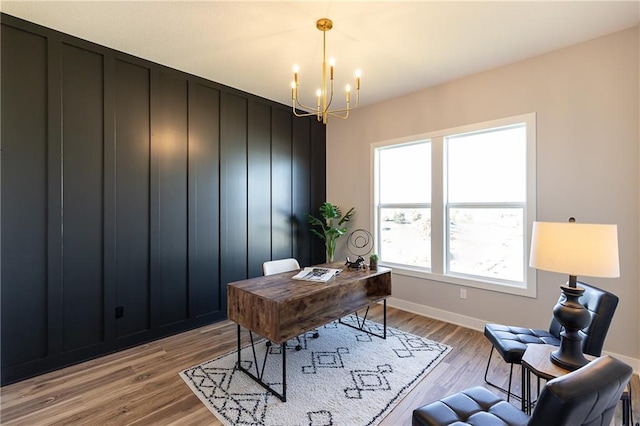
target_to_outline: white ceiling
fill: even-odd
[[[357,68],[362,70],[361,104],[370,104],[564,47],[637,25],[640,21],[640,1],[632,1],[270,1],[2,1],[0,8],[5,13],[270,99],[287,104],[291,101],[292,64],[300,65],[300,93],[308,103],[315,103],[314,93],[321,83],[322,33],[315,28],[317,18],[327,17],[333,20],[335,28],[327,33],[327,55],[336,58],[336,87],[342,89]]]

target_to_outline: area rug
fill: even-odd
[[[386,340],[346,326],[335,321],[319,328],[319,338],[313,338],[311,333],[300,337],[301,350],[297,351],[293,348],[298,342],[294,339],[286,347],[287,401],[283,402],[236,368],[237,350],[184,371],[179,374],[196,395],[224,425],[309,426],[349,425],[377,425],[409,391],[452,350],[447,346],[388,326]],[[264,379],[278,392],[282,392],[281,348],[263,341],[255,345],[258,362],[262,367],[264,352],[268,351]],[[242,349],[242,366],[255,372],[251,345]],[[383,325],[366,320],[365,328],[377,334],[383,334]],[[356,324],[357,320],[354,316],[342,318],[343,322]]]

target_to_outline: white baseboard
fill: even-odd
[[[405,311],[461,326],[482,332],[487,321],[480,320],[475,318],[450,312],[411,302],[391,297],[387,299],[387,305]]]
[[[435,319],[482,332],[487,321],[427,306],[391,297],[387,299],[388,306],[405,311],[419,315]],[[610,355],[630,365],[637,374],[640,372],[640,359],[638,359],[615,353],[604,351],[605,354]]]

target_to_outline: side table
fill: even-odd
[[[537,377],[537,390],[539,396],[540,390],[540,379],[549,380],[569,373],[570,371],[553,364],[550,360],[549,354],[558,348],[556,346],[543,344],[530,344],[527,348],[521,360],[522,370],[522,411],[530,415],[533,404],[531,397],[531,372]],[[632,426],[633,420],[631,386],[630,382],[621,397],[622,405],[622,426]],[[592,356],[585,353],[585,357],[590,361],[597,357]]]
[[[537,377],[537,385],[538,395],[540,392],[540,379],[547,381],[565,375],[571,371],[558,366],[551,362],[550,357],[551,352],[558,350],[557,346],[542,344],[529,344],[521,360],[522,370],[522,411],[530,415],[533,403],[531,397],[531,372]],[[590,361],[596,358],[585,354],[585,357]]]

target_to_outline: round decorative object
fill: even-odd
[[[352,232],[348,237],[347,246],[348,251],[354,255],[359,256],[364,256],[371,252],[374,244],[372,235],[367,230],[363,229],[357,229]]]

